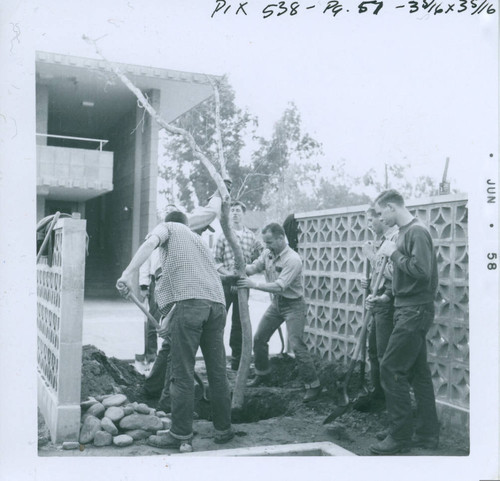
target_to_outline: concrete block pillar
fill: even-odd
[[[56,226],[52,265],[48,265],[47,258],[42,257],[37,267],[38,383],[38,403],[50,431],[52,442],[78,441],[80,426],[80,408],[83,306],[85,263],[86,220],[61,219]]]

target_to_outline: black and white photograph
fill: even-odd
[[[498,201],[499,157],[498,2],[473,0],[362,1],[356,0],[279,1],[177,0],[6,1],[0,6],[2,89],[0,93],[0,259],[1,263],[0,436],[1,478],[26,480],[107,479],[224,479],[280,476],[288,479],[500,480],[499,259]]]

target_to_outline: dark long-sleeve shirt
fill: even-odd
[[[397,250],[390,256],[394,266],[393,277],[393,292],[395,299],[394,303],[395,307],[410,306],[433,302],[437,288],[438,282],[437,261],[432,238],[427,228],[414,218],[410,223],[400,228],[397,243]]]

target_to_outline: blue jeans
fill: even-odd
[[[194,371],[196,351],[201,347],[205,363],[210,391],[210,398],[213,423],[217,434],[223,435],[231,429],[231,401],[229,388],[226,372],[226,358],[223,340],[223,334],[226,316],[226,310],[223,304],[201,299],[191,299],[177,302],[175,311],[171,321],[171,368],[170,391],[172,414],[172,425],[170,431],[171,435],[178,439],[190,439],[193,434],[192,428],[194,403]]]
[[[226,304],[226,310],[229,310],[230,306],[233,305],[232,315],[230,335],[229,344],[231,348],[232,361],[239,364],[242,348],[242,327],[239,313],[238,292],[232,292],[230,287],[235,286],[235,283],[223,282],[223,286]]]
[[[318,387],[320,384],[314,365],[312,358],[303,339],[303,333],[306,321],[306,306],[303,298],[295,299],[288,299],[281,296],[274,296],[273,300],[260,322],[256,333],[254,337],[254,343],[253,347],[254,353],[255,371],[257,375],[267,375],[271,370],[269,364],[269,347],[268,343],[273,334],[284,321],[286,323],[289,341],[296,358],[298,364],[299,374],[306,387]]]
[[[395,308],[394,321],[394,328],[381,363],[381,381],[385,392],[387,409],[391,420],[390,434],[397,440],[408,440],[412,437],[413,428],[410,392],[410,384],[413,389],[417,405],[415,433],[422,436],[436,436],[439,430],[433,385],[430,370],[427,362],[426,337],[427,332],[434,319],[434,308],[433,303],[428,304]]]
[[[394,307],[392,302],[387,303],[381,303],[373,307],[372,312],[372,318],[368,340],[368,354],[370,362],[370,376],[372,385],[374,389],[373,394],[376,398],[384,399],[384,393],[381,385],[380,376],[380,365],[387,347],[394,323],[393,319],[394,315]]]

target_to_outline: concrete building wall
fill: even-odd
[[[144,131],[141,140],[142,151],[141,154],[141,175],[140,179],[141,183],[140,209],[139,244],[141,243],[145,236],[157,223],[157,191],[158,157],[159,127],[157,123],[148,114],[144,120]],[[151,90],[146,93],[154,109],[160,111],[161,96],[159,90]]]
[[[48,87],[44,85],[36,84],[36,133],[40,133],[45,134],[48,132],[48,121],[49,99]],[[37,136],[36,139],[37,145],[47,145],[47,138],[45,137]]]
[[[113,262],[109,267],[114,272],[121,272],[131,258],[132,250],[131,240],[133,235],[134,178],[136,147],[136,133],[132,133],[136,125],[136,115],[128,113],[116,124],[109,134],[109,149],[114,152],[113,182],[114,188],[112,192],[106,196],[106,203],[107,209],[106,214],[109,261]]]
[[[109,254],[108,267],[117,279],[147,234],[157,223],[156,213],[158,141],[159,128],[155,121],[140,108],[136,107],[135,112],[131,112],[124,116],[107,136],[110,140],[108,148],[114,152],[113,192],[106,196],[106,216],[108,226],[106,236],[109,240],[108,249]],[[153,107],[160,109],[160,92],[156,90],[146,92]]]

